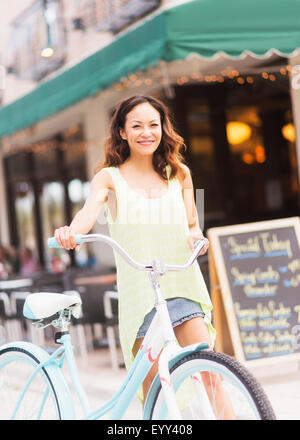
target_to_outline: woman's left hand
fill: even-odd
[[[194,250],[194,243],[200,240],[205,240],[205,245],[201,250],[199,254],[200,255],[202,255],[206,253],[209,247],[209,240],[203,236],[203,235],[200,229],[190,229],[190,231],[188,237],[188,243],[192,251]]]

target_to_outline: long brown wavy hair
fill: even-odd
[[[96,173],[105,167],[116,166],[122,165],[130,155],[130,150],[127,141],[122,139],[119,131],[124,128],[127,114],[131,111],[138,105],[144,103],[149,103],[159,112],[161,121],[162,131],[162,136],[160,144],[154,153],[152,161],[155,171],[163,178],[167,181],[166,166],[170,165],[171,169],[170,178],[174,177],[178,174],[184,176],[185,174],[181,165],[185,161],[179,150],[186,148],[182,137],[176,133],[171,122],[168,109],[164,103],[154,97],[141,95],[135,95],[125,99],[118,103],[114,111],[110,125],[109,134],[105,142],[105,161],[96,165],[93,173]]]

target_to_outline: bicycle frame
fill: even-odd
[[[53,364],[61,368],[65,362],[67,363],[72,385],[79,399],[85,419],[94,420],[98,419],[110,412],[109,419],[116,420],[121,419],[142,383],[161,351],[162,351],[159,362],[159,375],[165,397],[167,408],[172,417],[177,420],[181,418],[179,411],[176,404],[176,400],[169,373],[169,362],[174,359],[178,360],[189,352],[208,348],[208,345],[204,343],[195,344],[182,348],[177,345],[175,335],[172,326],[167,308],[166,302],[160,295],[158,287],[156,285],[156,313],[151,323],[140,348],[122,386],[112,398],[105,404],[96,410],[91,412],[87,396],[81,384],[79,377],[73,350],[70,333],[62,335],[58,342],[62,344],[48,359],[37,367],[28,381],[19,397],[14,413],[15,414],[31,382],[40,369]],[[70,396],[65,400],[65,404],[70,406],[68,410],[69,416],[75,418],[75,412],[72,400]]]
[[[179,270],[187,267],[195,261],[197,254],[195,250],[188,262],[182,266],[169,266],[155,259],[151,266],[140,265],[133,261],[123,249],[118,246],[116,242],[105,236],[94,234],[87,236],[82,236],[82,241],[94,241],[98,239],[110,243],[117,250],[136,268],[142,270],[148,270],[155,296],[155,304],[156,312],[138,352],[122,386],[110,400],[95,411],[91,412],[87,396],[80,382],[72,345],[70,333],[66,332],[68,325],[67,317],[63,322],[61,328],[64,332],[58,341],[62,345],[50,356],[43,350],[30,344],[32,350],[37,349],[45,353],[41,356],[46,360],[42,361],[32,374],[20,395],[14,413],[15,415],[30,384],[41,368],[53,365],[61,368],[66,360],[69,370],[71,381],[75,391],[78,395],[85,419],[93,420],[98,419],[111,411],[109,418],[114,420],[121,419],[133,398],[159,355],[158,372],[168,411],[173,419],[182,419],[176,403],[176,399],[169,371],[169,363],[180,359],[188,353],[209,348],[207,343],[198,343],[182,348],[177,343],[167,307],[167,303],[160,293],[160,277],[168,270]],[[76,418],[74,407],[70,393],[65,392],[64,404],[68,407],[65,413],[70,418]],[[48,390],[43,398],[43,403],[47,396]],[[199,253],[201,248],[198,244],[197,248]],[[64,384],[65,391],[68,387]]]

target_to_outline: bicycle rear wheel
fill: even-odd
[[[246,368],[229,356],[211,351],[202,351],[188,354],[174,365],[170,370],[172,382],[175,390],[177,403],[181,412],[183,419],[214,419],[247,420],[251,419],[272,420],[276,418],[269,401],[261,386]],[[157,419],[166,419],[170,418],[168,413],[159,378],[157,376],[151,388],[145,405],[144,418]]]
[[[52,364],[39,368],[39,366],[49,359],[49,355],[42,349],[29,343],[23,342],[22,343],[8,344],[0,348],[0,419],[42,420],[47,419],[57,419],[74,418],[70,402],[71,397],[67,386],[58,365]]]

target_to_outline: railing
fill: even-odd
[[[73,21],[74,26],[80,29],[89,28],[93,28],[99,31],[107,31],[116,32],[158,6],[161,2],[161,0],[80,0],[77,11],[78,15]]]
[[[63,21],[61,0],[36,0],[29,8],[24,10],[11,24],[12,29],[10,43],[5,56],[5,63],[9,73],[13,73],[21,79],[34,80],[39,80],[48,73],[59,67],[64,61],[66,49],[66,40]]]
[[[82,30],[89,29],[101,31],[117,32],[160,5],[161,0],[78,0],[74,3],[69,3],[62,0],[36,0],[31,6],[23,11],[11,24],[12,29],[10,42],[3,60],[8,73],[12,73],[21,79],[30,80],[39,80],[47,74],[61,66],[64,62],[67,52],[67,43],[66,32],[78,29]]]

